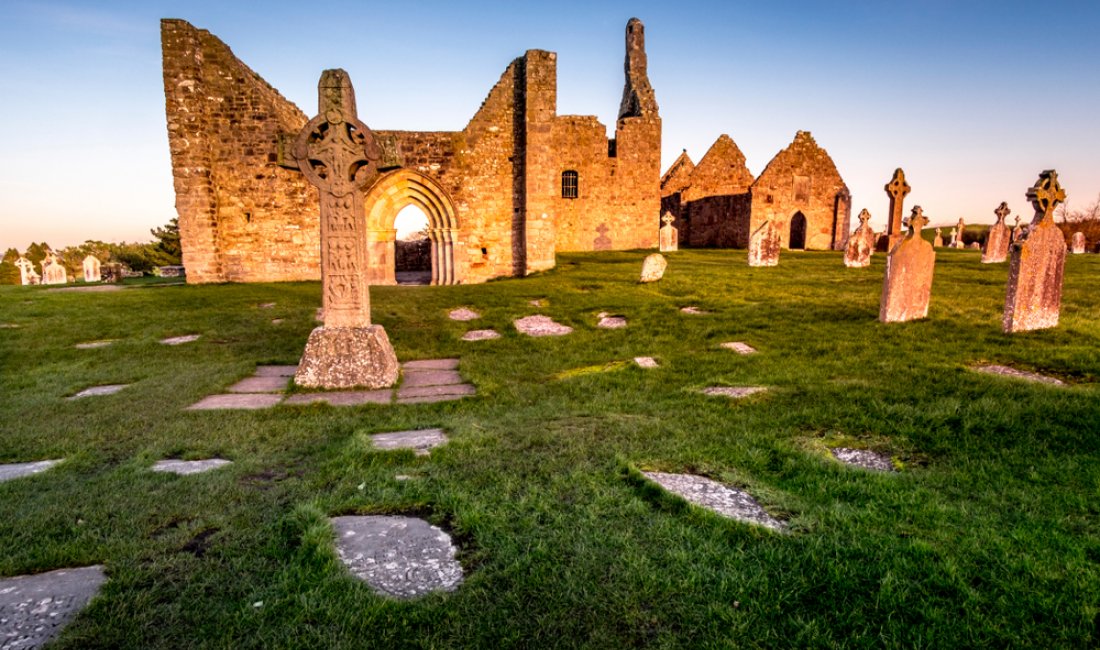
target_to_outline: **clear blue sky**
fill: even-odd
[[[622,89],[623,28],[632,15],[646,22],[649,71],[663,116],[663,167],[685,148],[697,162],[720,133],[728,133],[742,148],[754,175],[800,130],[809,130],[833,157],[853,194],[853,214],[866,206],[880,228],[886,219],[885,184],[900,165],[914,188],[907,205],[921,204],[934,223],[993,222],[993,211],[1002,199],[1029,219],[1024,193],[1042,169],[1056,168],[1073,205],[1092,203],[1100,191],[1100,2],[929,1],[737,2],[323,2],[86,2],[1,0],[0,22],[0,249],[44,240],[57,247],[90,240],[148,240],[148,230],[174,217],[160,65],[159,17],[183,18],[218,35],[249,65],[310,115],[315,111],[317,77],[324,68],[345,67],[356,85],[361,119],[378,129],[455,130],[463,127],[509,62],[529,48],[558,52],[559,114],[596,114],[612,129]]]

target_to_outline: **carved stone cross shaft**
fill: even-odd
[[[895,170],[893,178],[883,187],[889,198],[890,212],[887,231],[887,235],[899,235],[902,231],[902,218],[904,198],[911,192],[911,186],[906,182],[903,170],[899,168]]]

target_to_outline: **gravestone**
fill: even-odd
[[[751,236],[748,252],[748,265],[752,267],[769,267],[778,265],[781,243],[780,232],[769,217]]]
[[[675,218],[672,214],[666,212],[664,216],[660,219],[664,225],[659,228],[659,249],[661,252],[674,251],[678,250],[678,229],[671,225]]]
[[[883,187],[889,198],[889,214],[885,236],[879,238],[877,247],[880,252],[890,252],[903,237],[903,211],[904,199],[911,192],[911,187],[906,181],[902,168],[897,168],[891,180]]]
[[[1010,232],[1004,220],[1011,211],[1008,207],[1006,202],[1002,202],[994,212],[997,217],[996,223],[990,228],[981,260],[982,263],[999,263],[1007,260],[1011,236]]]
[[[961,249],[965,248],[964,238],[965,226],[964,220],[960,217],[956,227],[952,243],[952,248]]]
[[[881,299],[879,320],[884,323],[900,322],[927,317],[934,269],[935,251],[931,244],[922,238],[920,234],[928,219],[924,216],[920,206],[914,206],[909,222],[909,235],[893,248],[887,259],[883,290]]]
[[[658,253],[654,253],[647,256],[644,261],[639,281],[641,283],[646,283],[655,282],[661,280],[664,272],[667,267],[667,261],[663,256]]]
[[[868,223],[872,215],[864,208],[858,215],[860,224],[850,237],[846,248],[844,260],[845,266],[851,268],[861,268],[869,266],[871,255],[873,254],[876,242],[875,233]]]
[[[942,227],[937,227],[935,230],[935,234],[933,242],[933,247],[937,248],[939,247],[943,247]]]
[[[64,266],[60,264],[56,256],[52,252],[42,261],[42,284],[50,285],[61,284],[66,284],[68,280],[66,270]]]
[[[39,285],[40,277],[35,270],[32,262],[24,257],[20,257],[15,264],[20,272],[21,284],[25,286],[30,285]]]
[[[311,331],[294,381],[299,386],[319,388],[388,387],[396,383],[399,372],[397,359],[383,326],[370,323],[370,312],[363,193],[377,178],[381,153],[369,128],[358,119],[353,87],[345,70],[325,70],[318,84],[319,114],[310,120],[299,133],[294,144],[294,153],[303,175],[319,192],[322,266],[323,325]]]
[[[1027,196],[1036,211],[1026,235],[1012,245],[1002,329],[1007,333],[1055,327],[1059,321],[1066,247],[1064,235],[1055,223],[1053,214],[1057,205],[1065,200],[1066,194],[1058,182],[1056,170],[1046,170],[1041,173],[1035,185],[1028,190]]]
[[[598,320],[597,325],[598,328],[607,329],[617,329],[626,327],[628,323],[626,317],[619,315],[613,315],[606,312],[600,312],[597,316]]]
[[[1071,250],[1073,254],[1081,254],[1085,253],[1086,247],[1086,238],[1083,232],[1078,231],[1072,234],[1072,248]]]
[[[1020,223],[1020,218],[1018,214],[1015,218],[1015,224],[1012,230],[1011,239],[1010,243],[1014,243],[1021,239],[1023,232],[1023,227]]]
[[[99,259],[91,255],[87,255],[83,261],[83,274],[85,282],[99,282],[101,278],[101,267]]]

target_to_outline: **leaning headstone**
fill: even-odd
[[[91,255],[87,255],[83,261],[83,274],[85,282],[99,282],[101,278],[101,267],[99,259]]]
[[[942,247],[944,243],[942,235],[942,228],[938,226],[935,230],[935,235],[933,241],[933,247],[937,248]]]
[[[32,262],[24,257],[19,257],[15,264],[20,273],[21,284],[25,286],[32,285],[38,285],[40,277],[35,270]]]
[[[864,208],[858,216],[860,224],[850,237],[846,248],[844,260],[845,266],[851,268],[861,268],[869,266],[871,255],[873,254],[876,241],[874,232],[868,223],[871,217],[870,213]]]
[[[890,252],[903,237],[903,207],[905,198],[912,189],[906,181],[902,168],[897,168],[891,180],[883,187],[889,198],[889,213],[886,234],[878,239],[877,249],[883,252]]]
[[[106,577],[101,565],[56,570],[45,573],[8,578],[0,580],[0,648],[7,650],[28,650],[45,646],[78,614],[98,592]]]
[[[322,265],[323,324],[311,332],[294,380],[298,386],[319,388],[388,387],[396,383],[399,372],[397,358],[383,327],[370,322],[370,312],[365,224],[362,205],[363,193],[377,178],[381,152],[369,128],[358,119],[353,88],[346,71],[337,69],[324,71],[318,84],[319,114],[310,120],[299,133],[294,144],[295,156],[306,179],[319,190]]]
[[[1086,238],[1083,232],[1079,231],[1073,233],[1071,241],[1072,243],[1072,247],[1071,252],[1074,254],[1081,254],[1085,253],[1086,247]]]
[[[42,261],[42,283],[47,285],[62,284],[66,284],[68,280],[67,277],[67,272],[64,266],[60,264],[56,256],[52,252]]]
[[[767,513],[752,496],[741,490],[732,488],[705,477],[687,474],[675,474],[659,472],[643,472],[643,475],[663,488],[693,504],[710,510],[722,516],[743,522],[762,526],[781,533],[787,529],[786,524]]]
[[[1056,170],[1042,171],[1036,184],[1028,190],[1027,196],[1036,211],[1027,234],[1012,246],[1002,330],[1008,333],[1055,327],[1059,321],[1066,247],[1064,235],[1055,223],[1053,215],[1056,206],[1065,200],[1066,194],[1058,182]]]
[[[950,240],[949,247],[954,248],[959,248],[956,244],[958,240],[958,232],[957,228],[953,228],[949,235]]]
[[[752,267],[769,267],[778,265],[781,245],[781,238],[779,230],[769,217],[751,236],[748,252],[748,265]]]
[[[955,232],[957,233],[952,242],[952,247],[958,249],[962,249],[966,247],[964,241],[965,224],[963,218],[960,217],[956,227]]]
[[[648,283],[661,280],[667,266],[667,262],[665,258],[658,253],[654,253],[647,256],[644,261],[639,281],[641,283]]]
[[[660,219],[664,225],[659,228],[659,249],[661,252],[674,251],[678,250],[678,229],[671,225],[675,218],[672,214],[666,212],[664,216]]]
[[[1008,207],[1006,202],[1002,202],[994,212],[997,217],[997,221],[989,230],[981,261],[983,263],[997,263],[1004,262],[1007,258],[1011,235],[1009,230],[1004,220],[1011,211]]]
[[[936,251],[920,234],[928,219],[924,216],[920,206],[914,206],[909,222],[909,236],[896,245],[887,259],[883,290],[881,299],[879,320],[884,323],[909,321],[926,317],[930,299]]]
[[[464,571],[456,558],[456,549],[447,533],[421,519],[401,516],[343,516],[330,519],[334,529],[337,555],[354,576],[364,581],[378,594],[404,600],[418,597],[431,592],[455,590],[462,581]]]

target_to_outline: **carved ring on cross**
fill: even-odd
[[[315,116],[300,133],[294,144],[293,153],[300,162],[300,168],[310,183],[336,197],[346,196],[354,191],[365,191],[377,177],[377,168],[381,153],[368,127],[354,116],[347,116],[337,109],[330,109],[323,115]]]
[[[1046,170],[1041,173],[1035,185],[1028,190],[1027,197],[1032,203],[1035,209],[1042,212],[1044,216],[1052,214],[1055,207],[1066,199],[1066,193],[1059,183],[1056,170]]]

